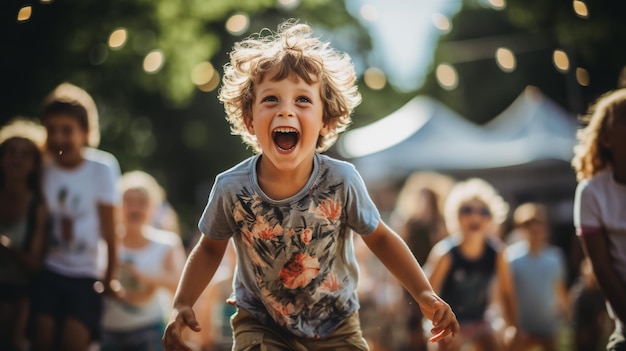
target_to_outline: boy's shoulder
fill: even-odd
[[[354,165],[352,163],[334,158],[327,155],[321,154],[316,154],[316,157],[319,163],[322,172],[329,172],[335,177],[339,177],[347,179],[350,179],[356,176],[360,177],[360,176]]]
[[[216,184],[219,183],[241,182],[242,178],[249,178],[254,171],[254,168],[258,159],[261,155],[255,155],[247,158],[242,161],[228,169],[221,172],[216,176]]]

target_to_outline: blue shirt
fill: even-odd
[[[280,200],[271,199],[261,189],[257,180],[256,165],[261,156],[257,155],[218,175],[199,223],[199,229],[210,238],[218,240],[233,238],[237,252],[237,267],[233,283],[237,304],[251,313],[262,323],[275,326],[298,336],[309,337],[323,337],[329,335],[352,313],[359,308],[356,292],[358,268],[354,252],[351,230],[363,235],[372,233],[379,224],[380,214],[370,198],[359,174],[351,164],[315,153],[313,170],[307,184],[294,196]]]
[[[510,246],[506,251],[506,258],[510,265],[516,291],[518,318],[518,327],[523,331],[537,337],[550,337],[555,336],[558,319],[558,310],[556,290],[556,284],[564,281],[565,274],[564,259],[560,250],[555,247],[548,247],[535,254],[531,253],[527,242],[521,241]]]

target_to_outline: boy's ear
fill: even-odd
[[[325,122],[319,133],[320,136],[325,136],[330,133],[331,129],[332,130],[331,126],[330,126],[326,123]]]
[[[254,127],[253,126],[252,122],[252,118],[250,118],[246,116],[244,116],[244,122],[248,131],[251,135],[255,135]]]

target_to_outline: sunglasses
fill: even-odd
[[[476,214],[481,216],[487,218],[491,217],[491,211],[486,207],[477,207],[466,205],[462,205],[459,210],[459,214],[462,215],[466,216]]]

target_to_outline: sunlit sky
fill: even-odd
[[[449,18],[459,11],[461,4],[461,0],[347,0],[347,7],[351,14],[360,19],[363,24],[370,29],[374,50],[368,60],[369,65],[378,66],[386,73],[390,83],[401,90],[412,90],[420,87],[432,61],[432,52],[439,36],[444,32],[435,26],[433,18],[437,19],[443,15]]]

